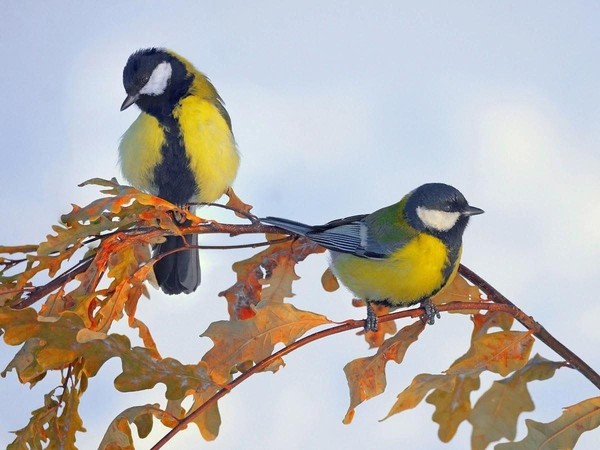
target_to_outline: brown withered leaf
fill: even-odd
[[[476,339],[486,334],[490,328],[495,327],[501,328],[502,330],[506,331],[510,330],[514,321],[514,317],[507,313],[499,311],[488,311],[484,314],[477,313],[472,316],[474,327],[472,334],[472,340]]]
[[[445,287],[431,299],[434,304],[443,304],[453,302],[478,302],[483,300],[479,288],[468,283],[462,275],[457,274],[453,281]],[[470,314],[477,312],[478,311],[471,311],[465,310],[463,311],[456,311],[454,312]]]
[[[295,265],[306,258],[309,254],[324,252],[323,248],[303,238],[295,240],[273,244],[266,249],[245,260],[234,263],[232,267],[237,276],[237,280],[235,284],[219,294],[227,299],[229,313],[232,319],[248,319],[254,315],[253,307],[261,301],[266,302],[281,302],[286,298],[293,296],[291,285],[298,277],[294,271]],[[275,236],[268,236],[271,241]]]
[[[346,425],[352,422],[355,408],[361,403],[384,392],[387,384],[385,372],[385,368],[388,361],[394,361],[400,365],[409,346],[417,340],[424,328],[424,324],[421,320],[405,327],[394,336],[384,341],[374,356],[356,359],[347,364],[344,368],[350,392],[350,405],[343,421]]]
[[[14,310],[3,306],[0,310],[0,329],[4,330],[4,339],[7,344],[14,345],[24,344],[0,375],[5,376],[8,371],[15,369],[22,383],[29,382],[33,384],[48,370],[62,369],[78,358],[83,358],[83,370],[88,377],[95,375],[100,368],[108,359],[126,353],[130,348],[130,343],[127,337],[115,334],[110,335],[102,339],[97,337],[106,335],[91,336],[85,332],[81,343],[76,339],[85,328],[81,318],[76,314],[69,312],[63,313],[60,318],[50,318],[38,317],[34,309]]]
[[[60,396],[60,403],[55,393],[57,388],[44,396],[44,406],[34,411],[27,426],[15,432],[17,438],[6,448],[11,450],[32,449],[40,449],[44,448],[53,449],[63,448],[68,449],[75,449],[76,432],[86,432],[78,412],[79,400],[79,393],[77,389],[67,388]],[[49,446],[43,445],[49,441]]]
[[[518,417],[521,413],[534,410],[534,404],[527,388],[527,383],[536,380],[544,380],[552,377],[557,369],[565,365],[561,362],[550,361],[536,354],[525,366],[515,372],[508,378],[494,382],[490,389],[482,395],[475,405],[468,420],[473,426],[471,440],[472,450],[484,450],[492,442],[505,438],[511,441],[515,439],[516,435]]]
[[[217,402],[213,402],[205,411],[194,418],[192,423],[195,423],[204,439],[208,441],[214,440],[218,435],[221,423],[221,418]],[[213,395],[218,391],[218,386],[213,384],[211,387],[202,391],[195,392],[193,395],[194,401],[188,412],[188,414],[194,411],[209,399]]]
[[[152,350],[140,347],[134,347],[129,351],[120,355],[122,362],[123,371],[114,381],[115,387],[122,392],[128,392],[149,389],[162,382],[166,387],[166,398],[170,400],[180,399],[195,392],[200,392],[212,388],[214,384],[207,373],[207,368],[205,363],[185,365],[172,358],[159,359],[154,356]]]
[[[227,195],[228,199],[226,206],[233,208],[238,211],[242,211],[242,215],[236,212],[235,213],[238,217],[245,218],[249,215],[251,210],[253,206],[245,203],[237,196],[233,189],[234,188],[229,187],[225,194]]]
[[[332,292],[336,291],[340,287],[339,283],[337,279],[330,268],[327,268],[324,272],[321,278],[321,282],[324,290],[328,292]]]
[[[70,388],[61,395],[61,399],[64,404],[61,414],[56,418],[55,437],[50,436],[51,448],[54,444],[58,448],[72,449],[76,448],[75,444],[76,440],[76,432],[86,432],[83,423],[78,411],[79,402],[80,402],[78,389]]]
[[[286,298],[290,298],[294,295],[292,291],[292,283],[300,278],[295,272],[294,268],[296,264],[292,254],[283,254],[279,253],[277,259],[270,261],[275,263],[272,268],[270,264],[266,267],[268,276],[258,281],[263,287],[261,295],[261,301],[266,302],[281,302]]]
[[[436,375],[423,373],[416,376],[408,387],[404,391],[399,394],[395,403],[390,410],[387,416],[381,420],[385,420],[393,415],[412,408],[416,407],[431,390],[436,389],[442,389],[447,391],[451,391],[454,381],[454,377],[440,374]]]
[[[528,361],[534,339],[530,332],[504,331],[500,331],[481,336],[472,341],[471,347],[467,353],[453,364],[446,372],[451,375],[458,375],[478,371],[488,370],[504,376],[522,367]]]
[[[289,304],[283,303],[268,303],[257,306],[255,316],[249,319],[240,321],[214,321],[202,335],[208,337],[213,341],[214,345],[201,359],[208,365],[210,377],[218,384],[226,384],[231,376],[231,372],[239,365],[248,361],[256,363],[271,355],[276,344],[280,343],[287,345],[293,342],[309,330],[317,326],[331,323],[326,317],[313,313],[300,310]]]
[[[494,449],[501,450],[528,450],[533,449],[556,450],[573,449],[582,433],[592,430],[600,426],[600,397],[592,397],[577,404],[566,408],[561,416],[555,420],[549,423],[541,423],[528,419],[526,421],[528,432],[527,436],[519,442],[498,444]]]
[[[120,413],[109,426],[99,446],[103,450],[135,450],[130,424],[136,424],[138,435],[142,439],[148,436],[152,429],[153,423],[153,417],[160,419],[169,414],[159,408],[161,406],[157,404],[148,404],[141,406],[131,407]]]
[[[432,417],[433,421],[439,424],[438,436],[442,442],[449,442],[454,436],[460,424],[470,416],[471,410],[470,393],[479,389],[480,385],[479,372],[471,374],[458,375],[453,377],[452,390],[436,389],[426,398],[426,402],[435,406],[435,410]]]
[[[48,434],[47,430],[55,425],[58,412],[59,404],[55,396],[55,388],[52,391],[44,396],[44,406],[32,411],[30,420],[26,426],[14,432],[16,436],[15,440],[7,446],[7,450],[38,449],[42,449],[48,440]]]

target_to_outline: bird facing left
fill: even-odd
[[[137,51],[130,56],[123,71],[123,83],[127,96],[121,107],[121,112],[135,103],[142,111],[123,136],[119,148],[120,164],[123,175],[134,187],[148,192],[179,206],[183,206],[190,202],[213,202],[228,190],[236,177],[240,159],[232,130],[231,121],[223,102],[212,83],[188,61],[172,51],[158,48],[150,48]],[[159,259],[153,267],[160,288],[167,294],[191,293],[199,286],[201,277],[198,250],[181,248],[197,245],[197,235],[167,236],[165,242],[155,246],[154,257],[178,250]],[[187,226],[185,220],[180,220],[178,225]]]

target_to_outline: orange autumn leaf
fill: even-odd
[[[52,434],[47,431],[55,426],[58,413],[59,402],[56,400],[55,392],[58,388],[57,387],[44,396],[44,405],[36,410],[32,411],[30,420],[26,426],[13,432],[16,436],[15,440],[7,447],[7,450],[32,449],[42,449],[44,443],[48,442],[48,435]]]
[[[253,316],[253,309],[261,300],[265,302],[281,302],[286,298],[293,296],[291,285],[298,277],[294,270],[296,264],[311,254],[323,252],[323,248],[303,238],[295,240],[272,244],[268,248],[245,260],[234,263],[232,267],[237,276],[237,280],[235,284],[219,294],[227,299],[230,316],[235,319],[247,319]]]
[[[233,189],[234,188],[229,187],[225,194],[227,195],[228,199],[226,206],[230,207],[236,210],[235,214],[239,217],[243,218],[247,218],[247,214],[248,215],[252,214],[250,212],[253,206],[245,203],[237,196]],[[239,210],[242,214],[238,213]]]
[[[528,419],[526,422],[528,433],[524,439],[518,442],[498,444],[495,448],[498,450],[527,450],[532,449],[555,450],[574,449],[579,438],[584,432],[592,430],[600,426],[600,397],[594,397],[583,401],[575,405],[565,408],[563,414],[555,420],[549,423],[541,423]]]
[[[379,348],[375,355],[363,358],[359,358],[347,364],[344,368],[350,392],[350,405],[343,422],[348,425],[352,420],[355,408],[361,403],[384,392],[387,384],[385,372],[385,368],[388,361],[394,361],[400,365],[409,346],[416,341],[424,328],[424,324],[421,320],[401,329],[395,336],[386,340]]]
[[[450,375],[458,375],[478,371],[488,370],[504,376],[520,368],[528,361],[534,339],[530,332],[505,331],[501,331],[480,336],[474,340],[468,352],[451,366],[447,372]]]
[[[201,336],[209,337],[215,345],[201,358],[208,366],[210,376],[218,384],[226,384],[230,379],[232,370],[242,363],[251,362],[256,363],[271,355],[276,344],[289,345],[309,330],[320,325],[331,323],[325,316],[300,310],[289,304],[283,303],[270,303],[257,306],[255,316],[244,321],[223,321],[213,322]]]
[[[208,441],[211,441],[217,438],[221,424],[221,418],[217,401],[208,407],[204,412],[194,417],[193,422],[198,428],[203,438]],[[198,391],[193,394],[193,403],[188,412],[189,413],[195,410],[207,401],[219,389],[215,384],[211,388],[205,389],[202,391]]]
[[[152,388],[160,382],[166,386],[166,398],[170,400],[180,399],[194,392],[212,388],[213,383],[207,373],[207,367],[205,363],[193,364],[184,364],[172,358],[156,358],[150,349],[135,347],[128,351],[120,354],[123,370],[117,377],[114,382],[115,387],[122,392],[138,391]]]
[[[76,448],[76,432],[86,432],[78,410],[80,400],[78,390],[73,388],[67,388],[60,394],[61,404],[54,390],[44,396],[44,406],[33,411],[29,422],[25,427],[14,432],[16,436],[15,440],[7,446],[7,450],[54,448],[60,448],[71,449]],[[46,441],[50,445],[45,445]]]
[[[470,416],[471,412],[471,407],[470,396],[471,392],[478,390],[480,386],[479,373],[474,373],[453,377],[452,390],[436,389],[426,398],[426,402],[432,404],[436,408],[432,417],[433,421],[439,424],[438,435],[439,439],[443,442],[449,442],[454,436],[460,424]]]
[[[99,446],[102,450],[135,450],[130,424],[135,424],[140,438],[144,438],[151,432],[153,424],[153,416],[159,419],[169,414],[162,410],[158,404],[148,404],[141,406],[131,407],[120,413],[109,426]]]
[[[445,375],[418,374],[407,388],[399,394],[396,401],[385,418],[381,420],[385,420],[393,415],[412,408],[416,407],[431,390],[438,389],[451,390],[454,381],[452,377]]]
[[[472,334],[472,340],[473,340],[486,334],[490,328],[495,327],[501,328],[502,330],[506,331],[510,330],[514,321],[514,317],[507,313],[499,311],[488,311],[484,314],[476,313],[471,317],[474,325],[474,328]]]
[[[322,275],[321,280],[322,285],[325,291],[332,292],[336,291],[340,287],[339,283],[337,279],[330,268],[327,268]]]
[[[439,293],[432,297],[432,302],[437,305],[453,302],[476,302],[483,301],[481,292],[477,287],[470,284],[459,274],[457,274],[453,281],[442,289]],[[472,314],[479,312],[476,310],[457,310],[450,313]]]
[[[534,410],[534,404],[527,387],[528,383],[535,380],[544,380],[552,377],[558,368],[564,367],[565,363],[550,361],[536,354],[524,367],[514,372],[509,378],[494,382],[490,389],[481,396],[475,405],[468,420],[473,426],[471,444],[473,450],[483,450],[492,442],[505,438],[511,441],[516,437],[518,417],[521,413]]]

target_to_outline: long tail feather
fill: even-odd
[[[165,293],[171,295],[183,293],[188,294],[196,290],[201,281],[201,273],[200,268],[199,253],[197,249],[190,249],[188,250],[181,250],[166,256],[165,256],[154,264],[154,272],[159,285]],[[198,241],[198,236],[194,234],[185,236],[167,236],[165,242],[158,245],[154,251],[154,256],[158,256],[176,249],[187,246],[184,240],[185,237],[188,245],[197,245]]]
[[[304,236],[308,233],[314,229],[314,227],[309,225],[304,224],[290,220],[282,218],[272,217],[267,217],[259,220],[263,223],[270,224],[291,232],[295,233],[299,235]]]

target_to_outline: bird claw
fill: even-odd
[[[421,307],[425,309],[425,313],[419,317],[423,322],[430,325],[434,325],[436,318],[440,319],[441,315],[436,305],[433,304],[429,298],[427,298],[421,302]]]
[[[367,302],[367,318],[365,319],[365,323],[364,328],[365,332],[376,332],[378,329],[378,318],[376,314],[375,313],[373,308],[369,302]]]

